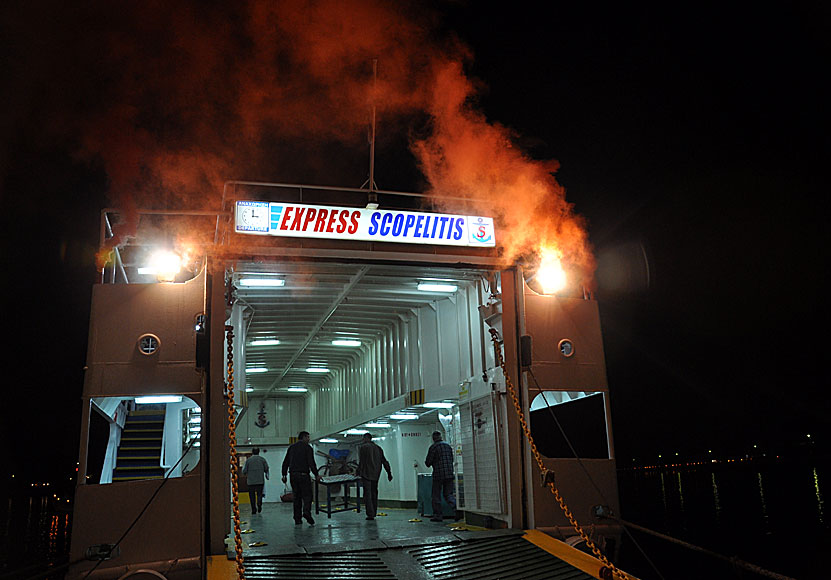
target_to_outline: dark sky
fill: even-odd
[[[792,448],[810,432],[819,442],[831,435],[827,367],[827,241],[823,198],[828,154],[827,73],[831,17],[822,4],[786,3],[740,7],[693,4],[610,8],[585,2],[556,5],[542,14],[536,4],[483,8],[476,2],[436,2],[439,26],[456,32],[473,50],[467,73],[482,82],[479,105],[486,118],[515,130],[517,144],[535,159],[558,159],[567,199],[586,220],[598,260],[598,295],[604,329],[616,446],[622,461],[647,460],[661,453],[742,452],[755,443],[768,449]],[[107,22],[64,7],[52,12],[6,5],[0,11],[0,65],[4,80],[0,95],[0,240],[6,314],[3,356],[7,397],[3,433],[14,466],[35,455],[62,472],[75,464],[88,313],[100,209],[111,202],[106,168],[78,152],[78,138],[72,132],[91,110],[112,106],[107,89],[117,73],[94,58],[97,39]],[[417,170],[400,165],[407,139],[387,136],[378,158],[380,187],[411,190],[421,185]],[[315,174],[282,170],[250,177],[289,182],[311,182]],[[360,149],[349,160],[366,161]]]

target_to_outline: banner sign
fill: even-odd
[[[477,247],[495,247],[495,235],[493,217],[471,216],[377,209],[355,208],[248,201],[237,201],[235,212],[235,232],[243,234],[403,243]]]

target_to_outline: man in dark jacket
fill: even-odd
[[[456,511],[453,451],[449,444],[443,441],[441,433],[435,430],[432,435],[433,443],[429,449],[425,461],[425,465],[433,468],[432,481],[432,503],[433,515],[430,521],[441,522],[443,518],[441,500],[442,494],[446,502]],[[458,511],[455,518],[459,519]]]
[[[301,431],[298,435],[298,441],[289,447],[282,465],[282,480],[285,484],[289,473],[293,496],[294,520],[296,525],[300,525],[303,517],[312,526],[315,522],[311,513],[312,495],[313,491],[310,470],[317,478],[318,472],[315,462],[313,450],[309,443],[310,437],[309,432]]]
[[[359,464],[357,473],[362,479],[362,484],[364,491],[364,498],[367,520],[374,520],[377,514],[378,494],[378,483],[382,466],[387,472],[389,482],[393,479],[389,462],[385,458],[383,450],[372,441],[373,435],[367,432],[363,436],[362,444],[359,448]]]

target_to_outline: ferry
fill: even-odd
[[[582,287],[547,291],[541,266],[530,261],[506,263],[500,251],[500,230],[492,215],[449,214],[432,206],[426,195],[389,191],[236,181],[226,183],[218,209],[102,210],[100,280],[94,285],[83,396],[78,482],[75,495],[68,579],[114,579],[140,575],[165,579],[228,578],[617,578],[630,577],[613,565],[623,529],[605,516],[620,513],[609,395],[597,301]],[[301,431],[309,431],[320,475],[316,483],[315,525],[294,526],[280,475],[285,452]],[[358,444],[367,431],[387,455],[394,478],[379,483],[380,516],[372,523],[362,518],[360,481],[353,477]],[[445,511],[441,523],[431,522],[430,470],[423,462],[436,430],[455,454],[455,494],[459,515]],[[241,466],[256,447],[270,465],[263,513],[253,515]]]

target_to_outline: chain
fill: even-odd
[[[592,552],[609,570],[601,570],[601,575],[611,572],[611,576],[627,580],[631,578],[611,563],[581,527],[566,504],[555,485],[552,477],[548,477],[549,471],[544,464],[542,456],[536,446],[520,404],[515,388],[508,374],[497,331],[493,329],[489,329],[494,346],[498,365],[502,370],[511,399],[528,444],[543,477],[543,482],[550,490],[565,515],[573,527]]]
[[[233,326],[225,325],[227,341],[227,368],[226,399],[228,411],[228,427],[230,450],[230,458],[232,489],[232,507],[234,526],[234,533],[236,557],[236,565],[238,577],[242,580],[245,572],[241,534],[241,528],[239,502],[239,484],[238,480],[239,466],[239,461],[236,448],[235,420],[236,412],[234,405],[234,377],[233,344],[234,335]]]

